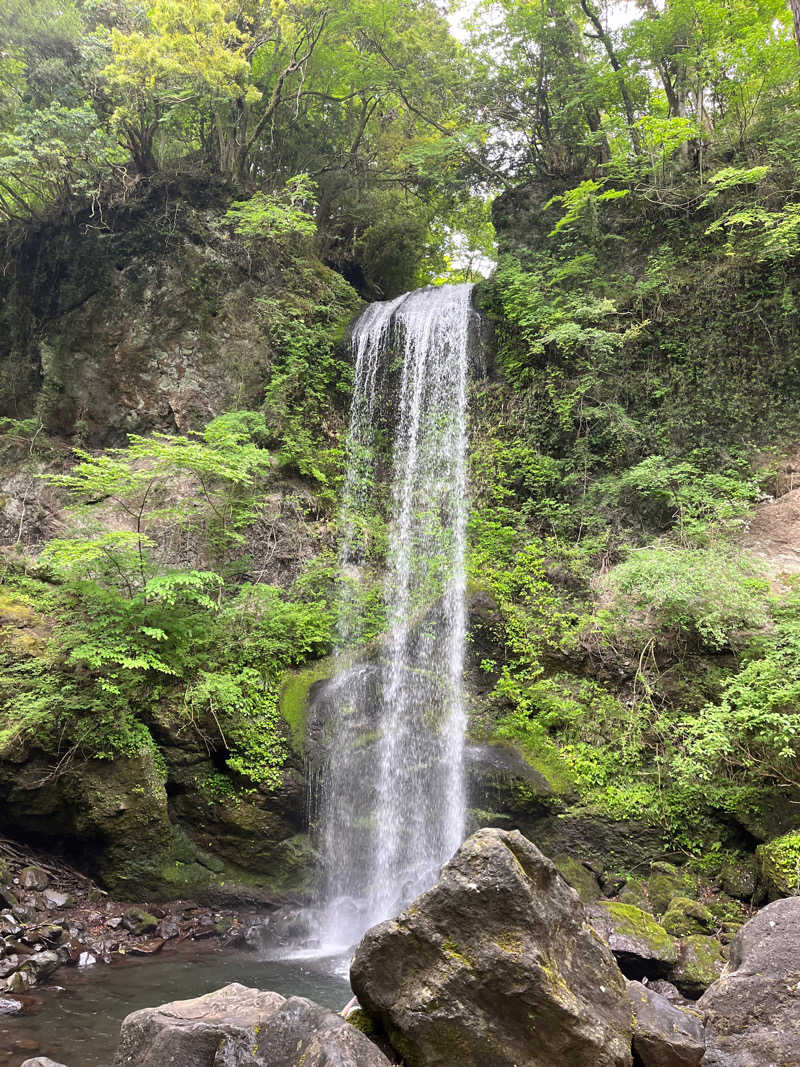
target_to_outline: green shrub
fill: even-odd
[[[598,622],[607,639],[620,641],[639,650],[651,642],[662,648],[686,648],[693,645],[713,650],[725,649],[744,632],[764,627],[769,620],[768,601],[769,587],[763,576],[764,568],[756,559],[733,549],[718,546],[704,549],[679,549],[656,547],[632,551],[627,560],[611,570],[601,583],[601,596],[608,599],[609,605],[598,614]]]

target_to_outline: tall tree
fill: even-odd
[[[800,49],[800,0],[789,0],[789,5],[793,15],[795,36],[799,51]]]

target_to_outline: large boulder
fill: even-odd
[[[677,961],[672,970],[670,978],[681,993],[690,998],[697,998],[722,975],[726,962],[723,947],[716,938],[705,935],[691,935],[681,940]]]
[[[705,1013],[709,1047],[702,1067],[800,1067],[800,954],[797,947],[800,934],[800,897],[778,900],[764,908],[740,930],[731,945],[729,969],[697,1002],[697,1008]]]
[[[705,1051],[705,1044],[702,1018],[698,1013],[678,1008],[657,992],[638,982],[631,982],[627,987],[633,1010],[633,1049],[643,1067],[699,1067]]]
[[[389,1061],[365,1034],[338,1015],[304,998],[293,997],[284,1002],[280,1010],[261,1022],[249,1059],[247,1049],[241,1048],[235,1060],[222,1060],[219,1067],[389,1067]]]
[[[362,1006],[383,1028],[409,1067],[553,1067],[622,1067],[631,1063],[631,1010],[625,983],[610,951],[588,923],[582,902],[544,855],[518,832],[484,828],[470,837],[443,870],[435,887],[423,894],[397,918],[370,929],[358,947],[351,968],[351,982]]]
[[[257,990],[234,983],[211,994],[134,1012],[124,1020],[114,1067],[254,1067],[388,1067],[389,1061],[367,1037],[336,1014],[303,998],[286,999],[277,993]]]

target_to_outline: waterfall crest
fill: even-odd
[[[326,693],[328,753],[320,797],[320,842],[323,856],[321,942],[331,952],[352,945],[369,926],[391,915],[435,880],[438,869],[461,844],[464,827],[463,747],[466,717],[461,686],[466,632],[467,396],[472,286],[465,284],[420,290],[367,308],[354,329],[355,378],[341,519],[343,570],[358,564],[361,553],[359,519],[367,505],[375,461],[376,418],[388,355],[402,360],[392,425],[394,439],[385,590],[387,630],[373,657],[342,671],[329,685]],[[339,647],[357,645],[359,635],[346,601],[340,607]]]

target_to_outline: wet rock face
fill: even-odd
[[[388,1067],[389,1061],[368,1038],[338,1015],[303,998],[295,997],[287,999],[276,993],[251,989],[235,983],[208,995],[135,1012],[124,1020],[114,1067],[232,1067]]]
[[[587,923],[583,905],[544,855],[519,833],[485,828],[473,835],[443,869],[439,881],[393,921],[382,923],[368,932],[358,948],[351,969],[352,987],[365,1011],[383,1027],[409,1067],[487,1067],[622,1067],[631,1063],[631,1011],[624,980],[609,950]]]
[[[797,948],[800,935],[800,898],[794,897],[777,901],[764,908],[739,931],[731,946],[729,972],[711,986],[697,1003],[697,1008],[705,1013],[708,1045],[703,1067],[798,1067],[800,1063],[800,955]]]

